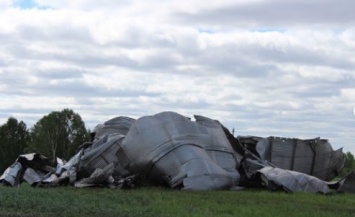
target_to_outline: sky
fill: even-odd
[[[218,0],[173,0],[169,1],[153,0],[99,0],[0,0],[0,124],[4,124],[9,117],[14,117],[25,122],[29,128],[45,115],[68,108],[79,114],[88,128],[92,129],[98,124],[117,116],[126,116],[137,118],[165,111],[173,111],[192,118],[194,114],[218,120],[230,130],[234,129],[234,135],[277,136],[306,139],[318,137],[328,139],[334,149],[342,148],[355,154],[355,12],[355,0]]]

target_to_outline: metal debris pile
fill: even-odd
[[[195,121],[174,112],[164,112],[151,116],[145,116],[136,120],[128,117],[117,117],[97,126],[92,135],[92,141],[82,145],[79,151],[67,163],[58,158],[56,167],[52,167],[47,158],[37,153],[28,154],[19,156],[15,163],[8,168],[0,178],[0,184],[10,186],[19,186],[23,181],[33,186],[46,186],[73,185],[80,188],[84,187],[103,186],[114,188],[131,188],[143,185],[160,185],[178,189],[201,190],[255,188],[281,189],[288,192],[316,192],[327,193],[335,191],[355,192],[355,173],[351,174],[337,182],[327,182],[338,175],[345,163],[345,157],[341,149],[334,151],[328,141],[318,138],[307,140],[272,137],[264,138],[252,136],[240,136],[236,138],[218,121],[202,116],[194,116]]]

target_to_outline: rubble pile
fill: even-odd
[[[28,154],[19,156],[15,163],[8,168],[0,178],[0,185],[19,186],[23,181],[33,186],[47,186],[70,185],[78,187],[106,186],[113,188],[130,188],[142,185],[160,185],[172,188],[194,190],[205,190],[255,188],[267,188],[273,190],[279,189],[289,192],[294,192],[298,191],[327,193],[335,191],[355,192],[355,177],[353,172],[337,182],[328,182],[338,175],[345,163],[345,157],[341,149],[334,151],[327,140],[318,138],[305,140],[291,138],[244,136],[234,137],[219,121],[201,116],[194,116],[195,121],[174,112],[164,112],[151,116],[145,116],[136,120],[128,117],[117,117],[98,125],[92,134],[92,141],[82,145],[76,154],[67,162],[57,159],[57,163],[54,167],[47,158],[37,153]]]

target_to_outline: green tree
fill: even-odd
[[[351,152],[347,152],[345,155],[346,159],[343,170],[342,169],[341,176],[345,176],[346,175],[352,171],[355,170],[355,160],[354,156]]]
[[[349,152],[346,152],[345,157],[346,155],[346,160],[344,166],[344,170],[345,168],[346,173],[350,173],[351,171],[355,170],[355,160],[354,155]]]
[[[30,140],[30,135],[26,125],[23,121],[18,122],[17,118],[10,117],[5,124],[0,126],[0,174],[15,161],[18,156],[24,152],[24,149]]]
[[[65,109],[59,112],[54,111],[40,119],[31,129],[31,135],[32,141],[30,145],[27,150],[33,152],[38,152],[50,158],[54,162],[56,159],[56,157],[62,158],[66,160],[70,159],[74,154],[76,149],[82,144],[87,141],[89,141],[89,135],[84,123],[81,118],[79,114],[75,113],[70,109]]]

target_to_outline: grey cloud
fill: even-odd
[[[3,52],[10,54],[18,59],[41,60],[49,60],[62,57],[63,58],[67,57],[67,53],[75,51],[75,55],[78,56],[85,54],[84,51],[81,55],[80,50],[85,50],[91,46],[89,45],[94,43],[87,29],[70,27],[71,26],[55,26],[44,29],[40,29],[36,27],[25,25],[17,27],[16,35],[12,33],[4,34],[5,33],[0,34],[0,38],[2,42],[4,51]],[[61,55],[50,50],[54,48],[63,51]],[[44,48],[48,48],[48,50],[35,50],[33,46]]]
[[[46,109],[28,108],[24,108],[15,107],[11,108],[0,108],[0,117],[6,119],[10,117],[13,117],[20,121],[24,121],[28,128],[31,128],[39,119],[45,115],[46,115],[53,111],[53,110]],[[0,125],[2,124],[1,122]]]
[[[179,65],[180,62],[172,55],[173,51],[170,53],[171,52],[161,51],[160,53],[158,49],[158,52],[148,57],[144,60],[143,61],[137,62],[136,66],[131,67],[142,71],[160,71],[173,72],[173,68],[178,65]]]
[[[355,3],[351,0],[346,0],[334,1],[330,0],[318,1],[292,1],[273,0],[269,1],[266,1],[241,5],[237,5],[217,8],[207,11],[203,11],[196,14],[181,13],[176,15],[179,20],[183,20],[184,22],[195,23],[201,25],[213,25],[222,26],[226,25],[235,27],[248,25],[255,26],[284,26],[288,27],[291,25],[334,24],[340,25],[347,24],[354,24],[355,16],[352,9],[355,7]]]
[[[68,71],[63,70],[63,74],[61,76],[61,71],[50,71],[46,73],[41,72],[37,72],[30,76],[26,76],[26,74],[10,72],[2,74],[0,84],[6,85],[6,89],[2,90],[2,94],[13,95],[35,96],[39,95],[44,96],[56,96],[79,97],[127,97],[148,96],[152,97],[160,95],[157,93],[151,93],[147,92],[143,89],[138,90],[132,86],[132,89],[117,89],[117,87],[103,87],[99,85],[95,86],[90,86],[81,78],[82,74],[81,73],[73,72],[72,74]],[[38,81],[35,83],[30,83],[28,82],[34,74]],[[52,79],[56,79],[56,83],[51,83]]]
[[[298,47],[288,47],[287,50],[275,49],[277,48],[270,49],[259,46],[251,46],[249,47],[242,47],[241,52],[245,55],[262,61],[269,62],[276,62],[300,64],[307,65],[324,66],[324,65],[340,69],[351,70],[355,67],[355,63],[349,59],[345,58],[342,56],[331,54],[327,54],[324,52],[311,50],[311,48],[309,49]]]
[[[239,45],[231,44],[227,44],[219,47],[211,47],[197,53],[186,58],[198,62],[202,65],[218,67],[220,71],[231,71],[229,72],[237,71],[237,74],[248,75],[252,72],[265,74],[267,72],[276,70],[275,64],[280,63],[289,63],[313,66],[327,66],[338,69],[351,70],[355,69],[355,63],[345,56],[329,54],[323,52],[297,46],[289,46],[283,49],[274,47],[274,48],[265,47],[257,44]]]
[[[94,107],[96,105],[100,105],[99,100],[96,100],[97,97],[82,97],[78,98],[75,98],[75,102],[79,105],[81,105],[85,107]]]
[[[259,98],[276,102],[281,99],[297,100],[301,100],[305,103],[312,99],[324,99],[332,97],[339,98],[343,88],[352,88],[355,81],[355,78],[350,71],[347,73],[335,72],[341,74],[336,76],[336,78],[328,78],[326,74],[323,76],[314,76],[312,67],[309,69],[308,76],[303,75],[296,71],[283,71],[281,66],[280,68],[272,71],[263,75],[257,74],[253,77],[253,73],[250,77],[238,77],[239,83],[235,85],[236,91],[241,87],[247,93],[256,95]],[[282,105],[278,104],[277,103],[276,108],[284,109]],[[324,69],[326,72],[327,68]]]
[[[78,26],[74,26],[69,23],[68,25],[61,24],[61,25],[48,26],[44,29],[29,25],[24,25],[16,27],[18,31],[16,35],[19,39],[32,41],[44,43],[45,42],[51,43],[55,45],[59,45],[64,42],[67,44],[68,42],[85,43],[95,43],[88,29],[83,27]]]
[[[236,117],[237,121],[233,122],[226,120],[225,124],[231,129],[235,127],[236,135],[252,134],[262,136],[276,136],[293,137],[308,138],[321,137],[329,139],[331,143],[335,145],[334,147],[339,148],[345,144],[338,144],[333,142],[340,141],[343,139],[347,140],[347,137],[340,138],[339,131],[343,132],[352,127],[350,126],[344,118],[337,120],[337,123],[333,122],[334,116],[331,114],[319,114],[319,110],[304,108],[287,115],[277,114],[269,115],[265,112],[266,117],[257,115],[263,112],[256,108],[254,112],[246,113],[241,116],[237,115]],[[345,148],[349,150],[349,146]]]
[[[92,53],[86,53],[70,55],[62,55],[54,57],[55,59],[60,60],[66,62],[70,62],[74,64],[90,68],[104,66],[109,66],[128,67],[133,67],[138,64],[137,63],[136,61],[122,54],[114,55],[108,55],[100,54],[100,51],[97,50],[98,52],[93,51]]]
[[[8,70],[6,68],[2,71],[4,71],[4,73],[0,74],[0,88],[2,85],[2,89],[0,95],[9,96],[25,96],[27,97],[32,95],[31,92],[31,88],[29,84],[30,82],[29,83],[30,75],[29,77],[27,73],[20,72],[22,71],[17,72],[13,71],[16,69]]]
[[[196,60],[207,69],[206,72],[211,70],[219,74],[231,74],[238,77],[268,77],[271,71],[276,70],[276,66],[272,64],[268,63],[255,63],[255,61],[248,58],[244,55],[239,53],[229,53],[222,49],[218,49],[211,51],[201,55],[202,56]]]
[[[321,99],[325,99],[329,97],[339,97],[341,93],[341,90],[348,87],[349,88],[353,87],[353,83],[355,82],[355,78],[351,78],[345,75],[342,79],[337,80],[333,81],[329,80],[326,76],[319,78],[316,77],[312,78],[299,77],[290,84],[280,84],[280,89],[283,93],[288,95],[290,98],[299,99],[317,98]]]
[[[287,91],[291,97],[302,98],[323,98],[340,96],[340,89],[332,88],[332,86],[325,86],[317,84],[315,85],[303,86],[299,86],[301,87],[300,89],[294,88]]]
[[[204,100],[192,101],[185,100],[187,101],[185,101],[181,100],[173,102],[166,97],[162,97],[156,106],[163,108],[167,110],[173,110],[176,108],[188,108],[189,110],[193,110],[197,109],[202,110],[209,110],[211,107],[213,102],[208,102]]]
[[[50,80],[54,79],[54,80],[73,79],[79,79],[83,77],[83,74],[88,73],[84,71],[77,69],[64,68],[62,69],[54,69],[44,70],[34,71],[33,75],[34,75],[41,78]]]
[[[126,116],[134,118],[140,117],[146,114],[149,109],[145,108],[142,107],[133,100],[130,100],[129,102],[137,105],[135,108],[127,109],[128,105],[127,107],[122,106],[117,103],[117,106],[115,107],[111,107],[113,106],[108,107],[101,103],[96,105],[101,108],[100,109],[99,111],[97,110],[92,111],[92,114],[96,115],[101,116],[104,114],[107,118],[108,117],[106,120],[102,120],[96,123],[97,124],[101,123],[109,119],[110,118],[120,116]]]
[[[266,77],[272,73],[279,70],[278,64],[284,64],[289,63],[298,65],[319,66],[323,66],[331,67],[336,69],[351,70],[355,67],[355,63],[348,58],[337,55],[330,55],[323,52],[316,52],[312,50],[298,47],[289,47],[284,50],[273,48],[272,49],[263,47],[256,44],[252,45],[235,45],[231,44],[218,47],[211,47],[192,55],[180,55],[184,58],[180,63],[189,63],[201,65],[206,72],[211,70],[215,72],[222,73],[232,74],[243,77]],[[167,61],[159,61],[161,64]]]
[[[132,25],[123,32],[120,38],[112,39],[108,41],[103,44],[100,44],[101,47],[106,48],[110,47],[119,49],[120,48],[130,49],[141,48],[153,48],[157,49],[172,48],[176,47],[178,42],[177,41],[178,39],[174,36],[174,32],[171,33],[160,30],[150,32],[140,26]]]
[[[29,108],[13,107],[15,108],[0,108],[0,114],[3,115],[11,116],[11,114],[20,113],[25,114],[38,115],[47,114],[51,112],[51,110],[47,109]]]
[[[117,51],[116,54],[110,55],[102,53],[108,48],[115,48],[105,45],[101,45],[94,41],[90,33],[87,28],[61,25],[57,26],[49,27],[44,30],[39,28],[26,25],[17,27],[18,33],[15,35],[2,33],[0,37],[3,43],[4,52],[10,54],[17,59],[21,59],[47,61],[53,60],[63,62],[69,62],[78,65],[92,67],[112,65],[127,67],[138,65],[136,61]],[[44,49],[39,50],[33,47],[49,48],[48,50]]]
[[[3,67],[8,66],[8,63],[5,63],[7,62],[1,59],[0,60],[0,67]]]
[[[26,59],[30,60],[49,61],[53,61],[72,64],[83,67],[92,68],[103,66],[114,66],[127,67],[136,66],[137,62],[122,54],[108,55],[102,54],[102,51],[98,47],[94,49],[90,49],[90,45],[86,46],[81,49],[71,50],[72,47],[79,47],[69,43],[65,46],[69,49],[65,53],[61,54],[49,51],[39,51],[30,49],[22,44],[7,45],[8,52],[21,60]],[[65,49],[62,45],[61,49]]]
[[[31,88],[36,89],[37,93],[45,93],[46,95],[50,95],[74,97],[126,97],[149,96],[157,96],[157,93],[149,93],[143,90],[139,90],[131,89],[133,90],[125,89],[120,89],[110,88],[103,87],[99,85],[97,87],[93,86],[90,86],[81,80],[79,79],[67,82],[60,82],[56,84],[51,84],[42,82]]]
[[[15,45],[7,49],[12,53],[13,56],[21,57],[21,59],[37,60],[42,61],[53,61],[58,62],[64,64],[68,64],[85,68],[90,69],[96,69],[101,67],[112,66],[122,67],[127,68],[139,70],[143,72],[148,72],[152,70],[168,69],[172,69],[178,63],[171,54],[175,52],[169,53],[163,50],[157,52],[157,53],[147,57],[146,59],[142,61],[130,58],[129,56],[119,51],[113,54],[106,54],[102,51],[106,51],[99,47],[91,47],[91,49],[89,44],[86,48],[79,49],[74,51],[74,50],[67,49],[67,53],[63,54],[54,53],[50,51],[46,52],[31,50],[21,45]],[[65,46],[70,47],[70,44]]]

